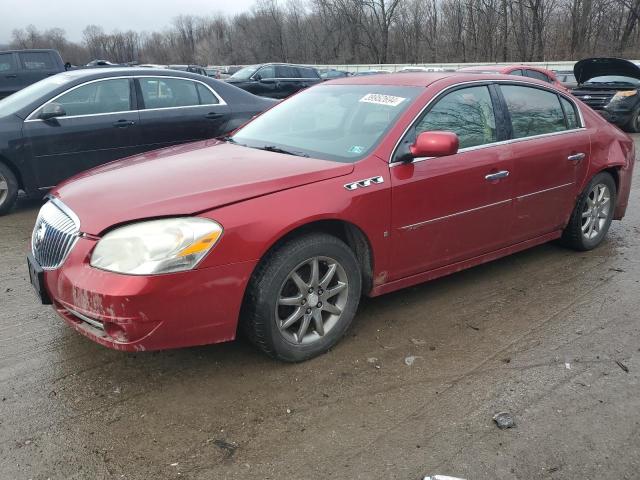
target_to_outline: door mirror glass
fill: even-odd
[[[62,105],[58,103],[52,102],[44,105],[39,116],[40,119],[44,120],[48,120],[54,118],[65,116],[66,112]]]
[[[454,132],[438,131],[425,131],[418,135],[414,144],[410,146],[410,150],[412,158],[425,157],[439,157],[452,155],[458,152],[459,144],[458,136]]]

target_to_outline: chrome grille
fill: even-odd
[[[41,207],[32,235],[31,244],[33,256],[44,270],[53,270],[59,268],[64,262],[79,237],[80,222],[75,214],[59,200],[53,198]]]

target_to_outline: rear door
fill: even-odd
[[[590,151],[590,138],[586,130],[581,127],[579,115],[573,101],[555,92],[541,87],[518,85],[501,85],[500,87],[510,119],[512,141],[509,146],[514,159],[513,174],[515,205],[515,216],[510,235],[516,241],[531,239],[563,228],[573,208],[578,192],[578,185],[586,173]]]
[[[231,110],[224,100],[208,85],[203,82],[185,78],[157,76],[159,77],[146,76],[136,78],[140,101],[140,123],[142,142],[148,149],[216,137],[226,132],[225,127],[230,117]]]
[[[408,163],[394,163],[390,169],[392,188],[392,263],[394,267],[391,280],[430,270],[496,250],[509,244],[510,240],[507,236],[512,218],[512,159],[505,147],[498,143],[504,135],[496,96],[489,84],[459,88],[443,96],[419,118],[400,143],[399,151],[414,142],[417,134],[424,131],[452,131],[459,136],[460,148],[457,154],[436,158],[420,158]]]
[[[20,67],[20,72],[19,76],[23,87],[27,86],[52,75],[59,73],[60,69],[56,60],[52,53],[47,51],[41,52],[32,52],[26,51],[17,53]]]
[[[18,74],[17,54],[13,53],[0,53],[0,98],[3,98],[21,89],[22,88]]]
[[[23,133],[27,147],[33,160],[39,187],[50,187],[77,173],[95,166],[136,153],[140,142],[138,123],[139,119],[133,95],[132,78],[113,78],[89,82],[72,88],[46,103],[58,102],[65,110],[67,115],[45,121],[38,118],[40,108],[24,122]]]

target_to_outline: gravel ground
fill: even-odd
[[[107,350],[72,332],[49,308],[38,305],[29,285],[23,256],[40,203],[23,201],[14,212],[0,220],[0,479],[11,479],[416,479],[428,474],[445,474],[468,479],[640,479],[640,210],[639,167],[628,213],[623,222],[614,222],[607,242],[594,252],[578,253],[549,244],[436,281],[364,302],[349,335],[332,352],[304,364],[288,365],[269,360],[242,341],[221,345],[151,353],[129,354]],[[516,428],[499,430],[491,418],[501,410],[512,413]]]

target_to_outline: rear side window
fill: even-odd
[[[460,89],[446,95],[433,106],[418,122],[416,128],[416,135],[425,131],[448,131],[458,134],[461,149],[490,143],[497,141],[496,125],[492,102],[488,87],[483,86]]]
[[[276,78],[285,78],[283,79],[292,78],[301,78],[297,68],[290,66],[283,65],[279,65],[275,67],[276,73]]]
[[[548,83],[552,82],[551,81],[550,78],[546,75],[540,72],[533,70],[527,70],[527,77],[528,75],[531,79],[532,78],[544,81]]]
[[[300,73],[300,78],[312,79],[316,79],[320,77],[319,76],[316,70],[311,68],[301,67],[298,68],[298,69]]]
[[[196,87],[197,83],[190,80],[167,78],[139,78],[144,104],[146,109],[161,108],[170,108],[192,106],[200,105],[200,100]]]
[[[47,52],[22,52],[18,53],[22,67],[25,70],[31,71],[46,70],[51,70],[55,68],[55,66],[51,55]]]
[[[510,85],[502,85],[501,88],[510,114],[514,138],[521,138],[550,133],[566,130],[564,114],[557,94],[536,88]]]
[[[14,71],[16,66],[14,59],[14,55],[11,53],[0,53],[0,72]]]
[[[117,79],[94,82],[76,88],[58,97],[54,102],[62,105],[66,112],[66,116],[99,114],[119,112],[131,110],[131,106],[129,80],[125,79]]]
[[[575,108],[573,104],[569,101],[562,97],[560,97],[561,101],[567,121],[567,128],[572,129],[579,128],[580,126],[577,113]]]
[[[218,98],[211,92],[211,90],[204,85],[197,82],[197,89],[199,96],[201,105],[209,105],[218,104],[219,102]]]

